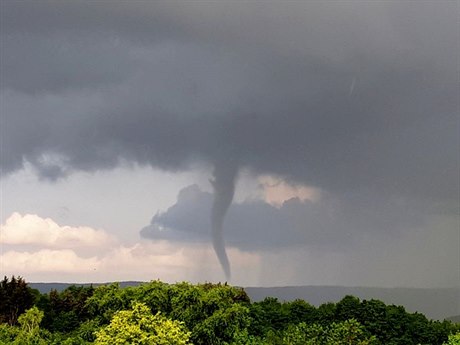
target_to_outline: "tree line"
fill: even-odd
[[[134,287],[122,288],[116,283],[96,287],[71,286],[60,292],[53,290],[45,295],[29,287],[22,277],[14,277],[10,279],[6,277],[0,282],[0,344],[62,344],[67,345],[102,344],[219,345],[299,345],[303,344],[332,345],[346,344],[353,345],[439,344],[460,345],[460,325],[451,322],[430,320],[420,313],[409,313],[402,306],[388,305],[378,300],[361,300],[352,296],[346,296],[338,303],[326,303],[316,307],[303,300],[285,302],[269,297],[259,302],[251,302],[244,289],[224,284],[191,284],[186,282],[170,284],[159,281],[153,281]]]

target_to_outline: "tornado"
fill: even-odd
[[[214,165],[213,179],[210,181],[214,190],[214,197],[211,214],[212,241],[214,249],[225,275],[227,280],[230,280],[231,274],[230,264],[227,256],[223,234],[223,226],[225,216],[233,200],[235,188],[235,180],[237,173],[237,165],[227,162],[219,162]]]

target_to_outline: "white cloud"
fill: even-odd
[[[24,276],[28,281],[99,282],[135,280],[144,281],[159,279],[169,282],[183,281],[185,280],[195,282],[224,280],[224,277],[217,259],[210,245],[198,244],[179,245],[166,241],[158,241],[156,242],[141,242],[131,246],[120,245],[100,255],[86,258],[71,249],[59,250],[52,250],[46,249],[33,252],[23,252],[12,250],[0,255],[0,267],[3,274]],[[241,252],[234,248],[229,248],[229,254],[235,269],[233,283],[242,285],[250,283],[256,285],[260,263],[260,255]]]
[[[223,280],[223,275],[219,263],[210,244],[202,243],[176,243],[164,240],[154,241],[143,241],[132,244],[123,243],[117,238],[102,230],[98,230],[88,227],[75,227],[60,225],[50,218],[43,218],[37,215],[13,213],[1,227],[0,250],[0,271],[2,275],[21,275],[29,281],[99,282],[133,280],[141,280],[145,281],[156,279],[172,282],[185,280],[194,281],[208,281]],[[254,272],[258,270],[260,258],[257,254],[242,252],[235,248],[229,248],[229,255],[235,267],[235,282],[241,284],[249,280],[256,284]]]
[[[220,265],[211,246],[206,244],[178,244],[167,241],[139,242],[131,247],[120,246],[109,253],[101,260],[100,274],[107,275],[116,280],[144,280],[159,279],[172,282],[180,280],[195,281],[212,281],[225,279]],[[235,248],[229,248],[228,253],[234,269],[233,283],[241,283],[253,280],[251,272],[253,273],[259,269],[260,258],[258,254],[243,252]]]
[[[6,221],[1,227],[0,243],[12,245],[36,245],[48,248],[65,248],[106,246],[114,242],[114,239],[104,231],[82,226],[81,227],[61,226],[49,218],[42,218],[37,215],[27,214],[23,216],[15,211]]]
[[[80,257],[73,251],[69,249],[57,250],[44,249],[36,252],[27,252],[9,251],[0,256],[1,265],[8,268],[4,271],[8,271],[12,274],[26,276],[31,273],[37,272],[74,273],[79,273],[97,269],[100,265],[100,263],[96,257],[86,258]]]

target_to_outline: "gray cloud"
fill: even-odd
[[[122,159],[170,170],[184,170],[193,162],[214,162],[222,157],[231,157],[256,173],[272,173],[317,187],[337,195],[349,195],[353,191],[369,197],[389,199],[396,196],[450,204],[450,210],[458,204],[458,86],[456,78],[458,27],[454,1],[412,4],[389,2],[305,3],[271,4],[262,8],[255,3],[118,2],[109,4],[79,1],[58,3],[2,1],[2,61],[1,65],[2,141],[2,170],[7,173],[21,168],[24,160],[32,162],[43,177],[53,179],[76,170],[111,169]]]
[[[49,36],[43,36],[30,34],[18,33],[9,35],[4,34],[2,40],[2,48],[6,53],[2,53],[2,86],[22,92],[37,94],[50,92],[58,93],[89,86],[96,88],[118,83],[124,81],[133,69],[132,63],[134,62],[124,47],[120,45],[116,37],[105,35],[101,37],[94,37],[88,33],[70,33],[66,34],[54,33]]]
[[[425,232],[430,217],[419,210],[424,207],[413,207],[413,203],[406,200],[397,200],[385,201],[350,195],[344,200],[329,196],[324,197],[318,202],[303,202],[296,198],[286,201],[279,209],[261,200],[255,200],[234,204],[230,207],[224,227],[226,243],[245,251],[272,250],[276,248],[303,247],[320,248],[332,251],[348,251],[362,243],[363,237],[386,241],[389,236],[395,239],[415,230]],[[178,196],[177,203],[164,212],[156,214],[149,225],[141,230],[141,236],[155,240],[164,239],[180,242],[211,242],[211,223],[208,215],[212,204],[212,195],[199,189],[195,184],[182,190]]]

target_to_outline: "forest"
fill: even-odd
[[[387,305],[378,299],[364,300],[351,296],[346,296],[337,303],[326,303],[316,307],[303,300],[285,302],[269,297],[259,302],[251,302],[244,289],[220,283],[193,284],[185,282],[170,284],[159,281],[153,281],[134,287],[122,288],[116,283],[96,287],[73,285],[60,292],[53,290],[47,294],[31,288],[23,277],[5,277],[0,283],[0,344],[57,344],[72,345],[95,344],[113,344],[206,345],[262,345],[341,344],[356,345],[437,344],[460,345],[460,324],[430,320],[420,313],[408,313],[403,306]]]

